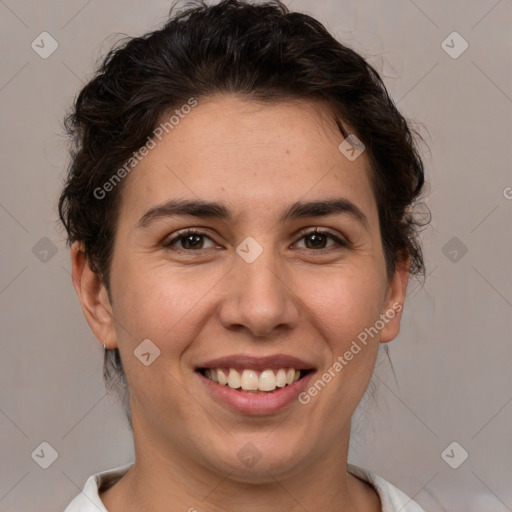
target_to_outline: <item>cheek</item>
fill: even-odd
[[[364,394],[372,375],[379,347],[379,332],[374,330],[380,315],[385,293],[382,276],[368,268],[364,274],[353,272],[325,282],[323,287],[319,284],[311,289],[309,304],[311,318],[315,325],[315,330],[322,336],[319,346],[323,343],[328,346],[328,354],[325,367],[321,370],[306,391],[312,403],[322,411],[318,416],[337,418],[343,423],[352,414]],[[333,429],[340,428],[337,423],[333,422]]]
[[[181,404],[186,403],[190,398],[183,390],[181,382],[184,375],[180,366],[184,360],[182,356],[193,340],[197,338],[204,323],[200,320],[208,315],[208,291],[213,288],[217,280],[211,275],[194,275],[190,272],[172,270],[163,266],[155,266],[134,262],[119,262],[117,277],[112,275],[112,289],[115,303],[114,312],[117,323],[116,328],[118,344],[131,393],[139,404],[159,403],[163,413],[167,406],[161,404],[171,403],[175,414],[179,406],[182,415],[187,416],[187,411],[181,411]],[[150,351],[150,362],[148,366],[136,356]],[[158,349],[147,343],[143,340],[150,340]],[[158,355],[153,361],[153,353]],[[143,352],[139,347],[145,347]]]
[[[209,301],[209,297],[222,275],[215,272],[205,273],[196,271],[191,268],[178,271],[164,265],[152,266],[135,260],[131,262],[121,262],[118,268],[124,269],[113,280],[113,291],[115,303],[114,313],[118,322],[122,328],[117,330],[120,345],[126,345],[133,350],[143,339],[150,339],[163,351],[181,352],[188,339],[193,339],[196,330],[200,329],[199,315],[204,316]]]
[[[313,321],[317,320],[317,327],[322,330],[333,348],[341,350],[367,328],[375,324],[379,317],[385,296],[384,280],[380,274],[367,267],[362,271],[339,272],[320,282],[316,280],[309,283],[308,290],[306,302],[310,310]]]

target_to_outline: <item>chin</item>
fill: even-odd
[[[294,453],[294,447],[282,447],[281,451],[276,451],[273,447],[269,447],[259,450],[252,442],[248,442],[237,451],[234,458],[228,458],[221,459],[217,458],[214,464],[210,464],[211,469],[225,475],[229,475],[229,479],[233,481],[255,485],[268,484],[275,484],[276,479],[284,479],[292,476],[304,468],[306,463],[301,458],[300,454]]]

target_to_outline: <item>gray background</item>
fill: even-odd
[[[296,0],[287,4],[317,16],[342,41],[364,54],[382,73],[391,94],[406,117],[417,121],[430,149],[424,152],[430,188],[428,203],[433,215],[433,225],[424,232],[428,279],[424,287],[411,282],[401,335],[389,346],[397,380],[385,358],[380,359],[374,379],[378,387],[375,399],[359,410],[349,461],[371,468],[415,498],[428,511],[493,512],[512,511],[512,427],[511,339],[512,275],[511,224],[512,199],[511,144],[512,129],[511,0],[446,1],[438,0],[324,0],[313,2]],[[56,221],[56,202],[66,167],[66,143],[61,126],[64,112],[81,86],[91,75],[95,61],[110,47],[114,31],[136,36],[156,27],[165,19],[170,3],[162,0],[139,1],[57,0],[0,0],[1,67],[0,72],[0,107],[2,111],[0,213],[0,328],[2,356],[0,362],[0,511],[60,511],[78,493],[88,475],[132,460],[131,436],[119,406],[105,394],[101,377],[102,349],[87,326],[71,283],[69,254]],[[45,440],[59,453],[55,462],[44,471],[30,455]],[[58,49],[44,60],[30,45],[45,30],[58,42]],[[459,58],[451,58],[441,44],[455,30],[470,44]],[[452,37],[445,44],[458,53],[462,42]],[[447,464],[460,463],[464,448],[470,456],[456,470]],[[443,460],[442,452],[455,440],[458,444]]]

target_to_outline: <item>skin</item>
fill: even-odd
[[[313,363],[319,378],[362,332],[397,303],[403,304],[408,278],[408,265],[398,266],[391,279],[387,277],[376,206],[365,152],[352,163],[337,149],[343,138],[323,104],[299,102],[257,103],[228,95],[204,99],[136,166],[124,184],[113,254],[110,286],[112,303],[97,275],[91,271],[80,243],[72,246],[73,281],[89,324],[102,345],[120,350],[130,388],[136,463],[124,477],[100,496],[110,512],[158,510],[188,511],[192,506],[201,512],[286,510],[291,512],[380,511],[380,500],[372,487],[346,472],[351,417],[370,381],[380,343],[390,342],[399,333],[399,312],[307,406],[297,402],[277,413],[257,417],[234,412],[212,399],[194,370],[199,361],[235,354],[265,355],[280,353],[292,355]],[[232,220],[178,216],[157,219],[143,228],[136,227],[144,212],[171,199],[198,199],[221,202],[233,212]],[[297,201],[323,200],[341,196],[355,204],[367,218],[367,225],[345,213],[279,222],[281,212]],[[132,353],[144,338],[152,340],[162,353],[150,366],[144,366]],[[250,235],[264,250],[251,265],[236,254],[236,247]],[[208,234],[191,249],[182,238],[169,247],[163,246],[185,228],[200,228]],[[320,228],[350,242],[342,247],[328,237],[321,237],[320,251],[300,230]],[[261,459],[250,468],[242,464],[236,453],[249,441],[261,452]]]

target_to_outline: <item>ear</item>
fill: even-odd
[[[72,276],[73,284],[78,296],[87,321],[90,327],[101,344],[107,348],[112,349],[117,347],[117,340],[114,323],[112,307],[105,287],[97,273],[91,269],[85,251],[83,243],[79,242],[74,242],[71,249],[72,267]]]
[[[410,259],[402,263],[397,263],[395,271],[393,275],[389,281],[387,294],[384,308],[381,312],[381,318],[385,325],[381,331],[380,338],[380,342],[385,343],[393,340],[398,334],[400,330],[400,324],[409,276]]]

